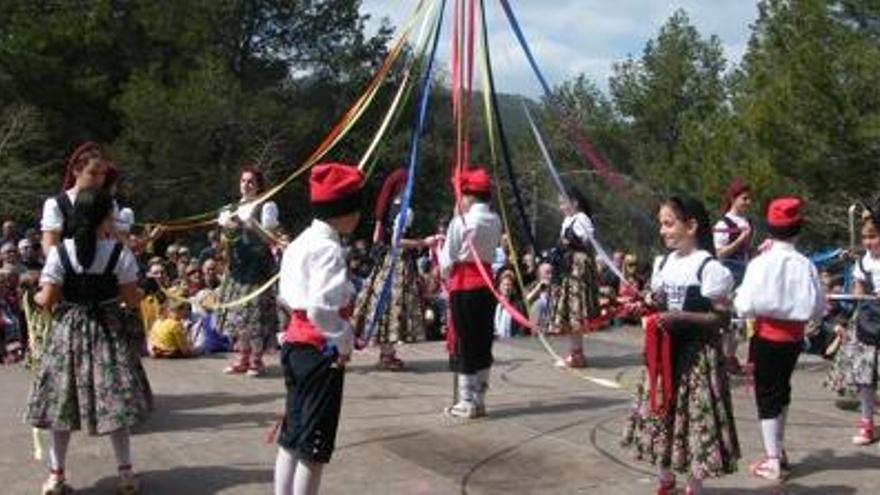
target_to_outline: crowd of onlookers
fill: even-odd
[[[141,270],[141,287],[145,294],[140,313],[144,330],[143,351],[155,357],[183,357],[230,350],[231,344],[220,330],[222,314],[217,305],[222,303],[221,285],[226,264],[220,231],[212,230],[195,238],[190,234],[175,240],[166,235],[154,241],[146,232],[130,234],[128,244],[138,259]],[[23,297],[36,291],[44,259],[38,229],[22,229],[12,220],[3,222],[0,246],[0,352],[5,363],[20,360],[26,351],[28,339]],[[553,288],[561,276],[557,253],[553,250],[538,252],[527,250],[514,256],[509,240],[504,238],[492,267],[497,290],[522,314],[528,317],[532,325],[552,333]],[[624,276],[625,284],[600,262],[600,292],[608,312],[614,313],[607,323],[635,322],[634,316],[627,315],[626,300],[635,300],[645,283],[650,267],[631,254],[615,252],[612,257],[617,268]],[[436,260],[436,252],[425,249],[403,262],[414,262],[418,280],[412,290],[417,290],[422,304],[420,310],[427,338],[434,341],[445,337],[447,297]],[[379,262],[369,241],[359,238],[351,243],[348,255],[350,272],[357,289],[362,288]],[[521,325],[500,304],[496,313],[494,333],[501,338],[532,334],[529,329]],[[279,261],[288,236],[279,230],[273,252]],[[285,322],[283,311],[279,309],[280,321]],[[441,222],[437,230],[441,234],[445,227]]]

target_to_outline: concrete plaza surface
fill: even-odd
[[[442,342],[402,346],[400,353],[410,367],[406,373],[376,372],[374,350],[357,355],[347,373],[343,418],[333,462],[326,468],[322,494],[653,494],[653,468],[633,461],[617,444],[631,400],[630,391],[605,388],[572,373],[555,369],[551,359],[534,338],[497,342],[488,418],[465,424],[444,418],[439,411],[450,402],[452,382]],[[135,464],[147,494],[270,494],[275,448],[264,440],[283,403],[283,386],[279,366],[273,365],[268,376],[257,379],[221,375],[222,357],[179,361],[145,361],[158,404],[149,420],[136,428],[133,443]],[[832,394],[820,386],[829,364],[813,357],[802,357],[795,379],[786,450],[794,464],[790,478],[780,486],[748,477],[746,464],[760,455],[760,439],[751,389],[740,383],[734,390],[737,425],[744,454],[738,474],[706,482],[706,493],[880,494],[880,451],[877,446],[855,447],[850,444],[857,413],[836,408]],[[0,372],[0,494],[35,494],[47,471],[33,458],[30,430],[19,421],[31,378],[21,367],[3,367]],[[629,390],[636,382],[640,367],[640,332],[635,329],[615,329],[587,337],[588,375],[620,381]],[[79,494],[113,493],[115,468],[109,440],[74,434],[67,475]],[[277,364],[277,354],[268,360]]]

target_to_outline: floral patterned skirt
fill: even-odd
[[[847,327],[842,344],[836,355],[824,384],[840,396],[844,397],[855,397],[858,387],[862,386],[877,387],[878,381],[878,347],[865,344],[859,341],[856,336],[855,318],[854,317]]]
[[[399,342],[415,342],[425,339],[424,310],[418,291],[418,276],[414,260],[405,254],[398,259],[394,270],[390,298],[375,330],[375,339],[377,344],[391,344]],[[375,313],[383,287],[391,269],[390,250],[383,258],[381,266],[373,272],[358,295],[352,320],[356,335],[364,335],[369,329],[369,322]]]
[[[552,321],[552,327],[559,333],[581,332],[587,320],[595,318],[600,314],[598,283],[598,272],[595,258],[591,253],[579,251],[568,253],[569,272],[562,280],[559,286],[555,288],[552,300],[554,301]]]
[[[622,445],[630,450],[636,460],[648,462],[677,472],[702,478],[717,477],[735,472],[741,454],[734,420],[730,385],[723,367],[723,355],[717,343],[686,342],[675,349],[674,382],[675,388],[673,402],[668,412],[663,416],[651,413],[645,381],[639,386],[634,404],[623,433]]]
[[[221,334],[228,336],[235,342],[235,349],[262,353],[268,341],[279,331],[278,317],[276,299],[277,288],[271,287],[260,295],[243,304],[230,308],[223,309],[218,312],[218,328]],[[220,301],[226,303],[238,300],[251,294],[265,283],[247,284],[238,282],[231,277],[227,277],[219,289]]]
[[[137,316],[123,310],[116,304],[106,303],[96,310],[76,305],[64,305],[57,310],[51,327],[45,336],[42,358],[28,400],[25,422],[35,427],[62,430],[85,430],[92,435],[110,433],[121,428],[133,426],[144,419],[153,406],[152,391],[134,339],[140,330]]]

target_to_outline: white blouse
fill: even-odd
[[[117,241],[113,240],[102,240],[98,241],[94,260],[90,267],[84,268],[80,263],[76,254],[76,247],[73,239],[65,239],[64,242],[73,270],[77,273],[103,274]],[[57,286],[63,286],[65,272],[60,257],[57,246],[53,246],[49,252],[40,279],[40,284],[51,284]],[[124,285],[138,282],[138,266],[135,257],[128,248],[124,247],[121,252],[119,259],[113,272],[116,276],[119,284]]]
[[[861,259],[861,263],[856,263],[853,272],[853,278],[863,284],[868,280],[868,276],[870,275],[873,288],[875,294],[880,294],[880,259],[873,257],[870,253],[866,253]],[[869,273],[865,273],[866,269]]]
[[[41,231],[46,232],[62,232],[64,229],[64,218],[60,207],[55,196],[45,199],[43,207],[41,221]],[[117,224],[121,221],[126,221],[126,218],[120,218],[120,211],[114,199],[113,204],[114,219],[115,217]],[[76,199],[76,190],[71,189],[64,192],[70,200],[71,204],[74,204]],[[134,224],[134,216],[130,209],[127,210],[131,213],[131,223]]]
[[[688,287],[699,286],[701,295],[711,300],[720,300],[729,299],[735,283],[734,279],[729,270],[716,260],[712,259],[703,266],[704,261],[712,256],[707,252],[702,250],[696,250],[686,255],[682,255],[675,251],[669,254],[664,265],[662,256],[655,259],[650,285],[652,291],[665,293],[667,305],[670,311],[681,311],[684,306]],[[702,274],[698,273],[703,265]]]

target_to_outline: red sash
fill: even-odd
[[[449,293],[477,290],[490,287],[481,275],[478,265],[474,262],[457,262],[453,266],[448,285]],[[448,352],[453,355],[457,353],[457,334],[455,329],[451,306],[450,304],[447,316],[447,329],[446,340]],[[487,263],[481,263],[483,268],[487,274],[491,274],[491,265]]]
[[[323,350],[326,343],[326,339],[321,331],[308,319],[306,311],[302,310],[294,310],[290,312],[291,319],[285,330],[284,342],[292,344],[303,344],[310,345],[319,350]],[[354,305],[349,305],[339,309],[339,316],[344,319],[348,319],[352,314]]]
[[[756,334],[763,339],[771,342],[782,343],[791,343],[803,341],[806,323],[797,321],[778,320],[767,318],[758,318],[756,321]]]
[[[672,342],[671,337],[661,325],[659,315],[655,313],[643,318],[644,334],[644,355],[647,373],[649,405],[652,413],[665,415],[673,401],[673,376],[672,353]],[[658,387],[662,387],[662,402],[657,405],[657,393]]]
[[[479,268],[475,262],[458,262],[453,266],[449,281],[449,292],[477,290],[490,287],[481,275]],[[487,263],[481,263],[486,273],[491,275],[491,265]]]

